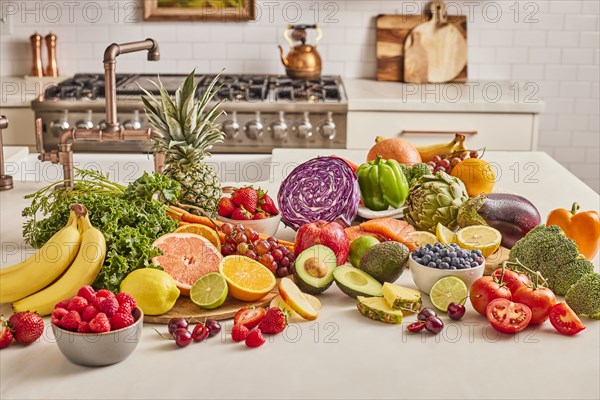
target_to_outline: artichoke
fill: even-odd
[[[438,171],[433,175],[423,175],[412,187],[406,201],[407,208],[404,214],[406,221],[419,230],[433,232],[435,232],[436,226],[438,222],[451,229],[457,228],[457,216],[459,207],[469,198],[464,184],[458,178],[453,177],[442,171]]]

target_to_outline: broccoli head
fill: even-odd
[[[411,181],[411,168],[406,165],[402,163],[399,164],[400,168],[400,169],[403,173],[408,183],[409,182]]]
[[[523,238],[516,242],[510,252],[509,258],[511,262],[517,259],[526,266],[535,271],[539,271],[547,280],[549,288],[559,295],[565,295],[569,288],[583,276],[593,271],[593,265],[585,259],[580,259],[577,244],[571,239],[567,238],[561,228],[555,225],[551,226],[539,225],[526,234]]]
[[[600,274],[596,273],[591,273],[584,276],[573,285],[571,287],[568,291],[565,297],[565,301],[575,313],[595,319],[600,319]]]
[[[411,170],[411,174],[410,181],[411,184],[422,176],[432,174],[432,170],[427,164],[423,163],[416,163],[412,166]]]

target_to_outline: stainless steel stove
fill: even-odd
[[[252,74],[236,75],[221,75],[217,84],[222,85],[215,97],[216,100],[225,100],[222,107],[228,114],[219,120],[226,135],[225,141],[215,146],[212,151],[216,153],[270,153],[273,148],[346,148],[347,101],[342,81],[339,76],[324,76],[317,80],[294,80],[284,76]],[[43,144],[46,151],[56,149],[59,135],[67,128],[102,128],[105,120],[104,76],[99,74],[79,74],[47,89],[43,97],[32,102],[32,106],[37,118],[43,118]],[[149,128],[140,97],[140,87],[156,94],[157,90],[150,80],[157,81],[157,75],[129,74],[117,74],[117,106],[119,122],[129,129]],[[151,143],[135,142],[92,142],[78,141],[72,147],[77,152],[147,152],[151,148]],[[160,75],[161,81],[170,94],[174,94],[177,88],[186,77],[183,75]],[[196,79],[200,82],[196,96],[203,92],[215,75],[198,75]]]

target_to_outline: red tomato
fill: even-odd
[[[488,320],[495,329],[501,332],[510,333],[520,332],[528,326],[530,322],[532,314],[530,309],[526,305],[519,303],[515,303],[503,298],[499,298],[490,302],[487,307],[486,315]]]
[[[476,280],[472,285],[470,289],[470,299],[474,309],[479,313],[486,316],[486,306],[493,300],[499,298],[503,298],[511,301],[512,295],[509,289],[505,286],[500,284],[499,281],[491,276],[485,276]]]
[[[527,275],[516,272],[509,269],[505,267],[504,274],[502,280],[506,286],[511,292],[513,295],[520,287],[532,285]],[[502,268],[499,268],[492,273],[492,276],[499,280],[501,279],[502,273]]]
[[[550,289],[542,287],[535,289],[531,287],[522,287],[513,294],[512,301],[527,305],[531,309],[532,313],[531,324],[542,324],[547,320],[550,309],[556,304],[556,298],[554,294]]]
[[[240,324],[251,330],[255,327],[261,322],[264,317],[266,313],[265,309],[260,307],[256,308],[252,307],[246,307],[239,310],[234,317],[234,325]]]
[[[572,336],[586,328],[578,317],[573,311],[564,301],[551,307],[549,315],[550,321],[554,328],[561,334]]]

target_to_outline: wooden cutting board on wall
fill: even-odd
[[[376,17],[376,34],[377,80],[384,81],[404,81],[404,67],[405,59],[404,44],[411,31],[419,25],[429,22],[430,17],[422,15],[382,14]],[[460,16],[450,15],[446,17],[448,23],[456,27],[463,36],[466,42],[467,36],[467,20],[466,16]],[[464,67],[451,82],[465,82],[467,79],[467,65],[465,61]],[[415,73],[419,76],[423,76],[423,67]],[[424,60],[417,58],[417,63]]]

